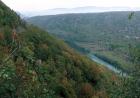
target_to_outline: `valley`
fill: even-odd
[[[121,76],[126,76],[127,72],[126,74],[123,70],[117,68],[116,66],[115,68],[115,65],[110,64],[107,62],[101,59],[93,54],[89,54],[89,58],[90,58],[95,62],[101,65],[106,67],[113,72]]]
[[[104,13],[97,13],[77,14],[68,14],[56,15],[40,16],[32,17],[26,20],[28,21],[28,22],[38,26],[41,28],[48,30],[50,33],[56,36],[65,40],[66,42],[73,44],[78,47],[85,48],[86,52],[92,52],[97,55],[103,58],[110,60],[110,62],[115,62],[118,67],[124,70],[129,71],[133,68],[133,62],[131,56],[131,52],[132,48],[133,48],[140,43],[140,38],[139,40],[140,34],[140,28],[139,30],[140,22],[140,13],[136,11],[132,19],[129,19],[129,14],[130,16],[131,12],[106,12]],[[76,50],[76,47],[72,47],[75,48]]]
[[[104,68],[103,66],[98,66],[101,65],[94,62],[85,56],[77,52],[73,49],[68,46],[63,40],[55,37],[50,34],[46,31],[41,29],[36,26],[30,25],[28,24],[18,16],[16,12],[12,10],[8,7],[0,0],[0,98],[90,98],[94,97],[107,98],[111,95],[112,88],[108,89],[108,87],[113,87],[112,83],[119,80],[116,75],[109,70]],[[114,77],[117,79],[115,80],[109,77]]]
[[[50,10],[50,14],[58,12],[56,15],[47,15],[45,10],[41,13],[45,16],[25,17],[21,10],[23,8],[27,14],[29,10],[34,12],[28,14],[32,15],[37,15],[41,12],[36,10],[38,9],[42,10],[43,7],[48,9],[48,6],[53,7],[53,8],[58,7],[58,2],[64,6],[70,3],[76,4],[75,0],[67,2],[65,0],[52,2],[48,0],[37,0],[35,1],[31,0],[25,1],[4,0],[0,0],[0,98],[135,98],[139,98],[140,94],[140,47],[140,12],[135,10],[135,12],[130,12],[131,8],[126,6],[120,7],[87,7],[69,8],[63,9],[59,8],[54,10]],[[103,13],[85,13],[90,10],[93,11],[100,11]],[[58,14],[59,13],[70,13],[72,9],[76,14]],[[15,8],[20,10],[19,12],[14,10]],[[77,2],[79,6],[80,4],[78,2],[83,2],[83,0]],[[116,11],[114,12],[105,12],[107,11]],[[126,9],[127,8],[127,11],[122,11]],[[30,4],[25,6],[24,4]],[[138,7],[133,9],[139,9]],[[82,11],[83,13],[77,13]],[[94,1],[89,1],[92,3]]]

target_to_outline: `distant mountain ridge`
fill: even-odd
[[[31,16],[46,15],[55,15],[59,14],[74,13],[96,13],[105,12],[120,11],[140,11],[140,8],[136,8],[124,7],[102,7],[90,6],[86,6],[88,7],[84,7],[70,8],[61,8],[51,9],[38,11],[26,12],[22,12],[23,15],[31,17]]]

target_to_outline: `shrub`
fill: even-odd
[[[93,94],[94,94],[92,85],[88,83],[83,83],[81,86],[80,94],[82,98],[92,98]]]

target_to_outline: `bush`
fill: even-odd
[[[23,47],[20,52],[22,57],[25,59],[30,60],[32,60],[34,55],[33,51],[27,47]]]
[[[84,83],[81,85],[81,89],[80,92],[81,98],[92,98],[93,94],[94,94],[92,85],[88,83]]]

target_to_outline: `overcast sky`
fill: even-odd
[[[118,6],[123,7],[140,7],[140,0],[2,0],[4,3],[8,5],[8,6],[16,11],[22,12],[23,11],[36,11],[49,9],[60,8],[72,8],[77,7],[90,6],[105,7],[120,7]]]

